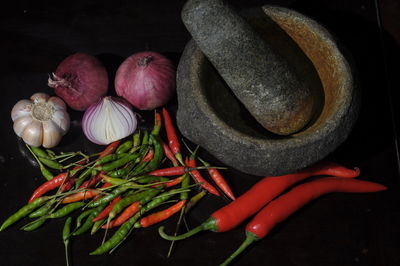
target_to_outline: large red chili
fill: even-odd
[[[252,243],[266,236],[276,225],[284,220],[296,211],[311,201],[325,194],[335,192],[342,192],[361,193],[382,191],[388,189],[384,186],[376,183],[366,181],[351,179],[347,179],[332,177],[328,177],[315,180],[295,187],[289,191],[271,202],[260,211],[246,226],[246,239],[242,244],[222,265],[227,265],[248,246]]]

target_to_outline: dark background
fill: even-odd
[[[362,107],[359,119],[349,139],[327,158],[351,167],[358,166],[363,171],[360,178],[379,182],[390,187],[386,192],[360,195],[334,194],[325,196],[302,209],[276,228],[268,237],[252,246],[236,261],[234,265],[282,265],[327,266],[334,265],[391,266],[400,265],[400,207],[398,159],[396,146],[399,121],[399,108],[393,92],[399,87],[399,78],[394,69],[399,60],[400,28],[400,3],[395,0],[370,0],[306,1],[284,0],[280,1],[234,0],[228,2],[238,10],[268,4],[277,4],[294,9],[319,21],[336,36],[349,51],[355,61],[362,94]],[[124,58],[138,51],[151,50],[163,53],[177,63],[190,36],[181,22],[180,11],[185,1],[96,1],[83,0],[79,1],[13,1],[0,10],[0,78],[3,94],[0,110],[1,132],[0,165],[0,222],[26,203],[33,189],[43,182],[38,169],[24,155],[23,145],[14,134],[10,117],[11,108],[19,100],[27,97],[38,91],[53,93],[46,85],[47,76],[63,58],[78,51],[97,55],[106,64],[111,77]],[[94,236],[86,235],[73,239],[71,249],[73,265],[218,265],[244,240],[244,225],[226,233],[205,232],[176,244],[172,257],[166,259],[169,243],[160,238],[155,227],[135,231],[120,248],[110,255],[92,256],[87,255],[99,245],[103,236],[100,232]],[[34,232],[25,232],[18,229],[29,220],[25,219],[0,234],[0,265],[64,265],[65,261],[61,232],[64,220],[54,220]],[[82,113],[71,111],[72,128],[59,145],[58,150],[73,151],[80,149],[87,152],[100,149],[83,137],[79,123]],[[208,195],[188,217],[189,224],[194,227],[229,200]],[[228,169],[225,173],[236,195],[240,195],[259,179]],[[164,224],[171,233],[177,220],[172,219]],[[172,100],[167,107],[173,112],[176,108],[176,101]],[[380,28],[377,18],[377,7],[379,7],[382,24]],[[216,163],[206,152],[202,151],[204,156]],[[150,115],[143,112],[145,119]]]

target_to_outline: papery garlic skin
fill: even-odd
[[[48,94],[39,92],[32,95],[29,100],[25,99],[18,101],[14,106],[11,112],[11,117],[14,123],[13,126],[14,132],[20,137],[29,145],[39,147],[37,146],[42,146],[46,148],[51,148],[57,145],[60,141],[63,135],[65,135],[69,129],[70,125],[70,117],[66,110],[66,104],[58,97],[50,97]]]
[[[130,104],[121,98],[108,96],[103,98],[98,102],[92,105],[86,110],[82,120],[82,125],[83,131],[87,138],[94,143],[101,145],[106,145],[114,141],[119,140],[132,134],[137,129],[137,119],[136,115],[132,110]]]

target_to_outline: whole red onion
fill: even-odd
[[[170,60],[164,56],[155,52],[147,51],[134,54],[129,57],[121,64],[116,73],[115,82],[116,94],[122,97],[129,101],[132,105],[141,110],[150,110],[162,106],[170,100],[175,91],[175,85],[176,69]]]
[[[54,88],[56,94],[66,102],[68,106],[75,110],[82,111],[86,110],[89,106],[98,100],[107,93],[108,87],[108,75],[106,70],[102,63],[95,57],[91,55],[83,53],[76,53],[64,59],[58,66],[56,70],[48,80],[48,86]]]

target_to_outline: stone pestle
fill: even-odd
[[[268,42],[264,41],[243,18],[221,0],[189,0],[185,5],[181,13],[183,22],[198,46],[239,100],[258,122],[269,131],[279,135],[289,135],[297,132],[304,128],[313,117],[316,109],[317,100],[305,82],[296,74],[288,63],[272,49]]]

